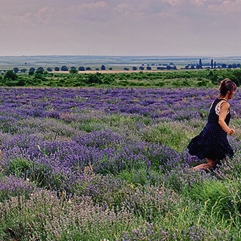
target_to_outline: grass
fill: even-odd
[[[187,145],[188,140],[192,137],[193,133],[189,131],[190,129],[186,124],[180,122],[174,121],[170,122],[164,122],[150,126],[142,130],[142,132],[141,136],[142,140],[152,143],[156,143],[165,145],[170,147],[175,150],[180,151]]]

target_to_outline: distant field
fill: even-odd
[[[48,66],[52,68],[57,67],[67,66],[69,68],[73,66],[77,68],[81,66],[85,67],[89,67],[93,70],[102,66],[100,65],[105,65],[106,69],[111,68],[116,71],[123,71],[124,68],[129,68],[130,71],[134,66],[138,68],[141,66],[150,66],[154,70],[159,66],[163,66],[168,65],[171,63],[175,65],[179,69],[183,68],[189,64],[197,64],[201,58],[203,65],[209,65],[212,60],[218,64],[223,64],[221,63],[230,64],[237,64],[241,63],[241,56],[219,57],[207,57],[171,56],[167,57],[155,56],[0,56],[0,70],[9,70],[15,67],[28,69],[32,67],[38,68],[39,67],[43,67],[45,70]],[[83,71],[86,73],[88,71]]]

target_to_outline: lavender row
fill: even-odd
[[[110,113],[133,114],[148,116],[154,118],[166,117],[173,118],[180,118],[180,115],[189,115],[195,117],[197,110],[207,111],[212,101],[215,97],[217,93],[217,89],[129,89],[87,89],[78,88],[74,89],[46,88],[0,88],[0,99],[2,116],[10,115],[14,118],[25,118],[29,116],[38,117],[48,117],[61,118],[61,115],[69,113],[75,114],[86,111],[101,111],[106,114]],[[238,117],[240,114],[240,98],[238,94],[234,101],[235,105],[233,106],[234,112]]]

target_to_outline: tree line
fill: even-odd
[[[229,69],[234,69],[239,68],[241,67],[240,63],[236,64],[237,63],[230,64],[222,63],[218,63],[212,59],[211,59],[210,63],[205,63],[203,64],[201,59],[200,58],[198,63],[190,64],[186,65],[185,68],[186,69],[204,69],[202,68],[211,69],[222,69],[220,68],[224,69],[228,68]]]
[[[20,69],[18,67],[14,67],[13,70],[14,73],[28,73],[29,75],[33,75],[34,73],[38,73],[42,74],[44,71],[51,72],[64,72],[75,73],[87,71],[93,71],[91,70],[98,71],[113,70],[112,66],[107,68],[103,63],[100,67],[94,68],[82,66],[76,67],[74,66],[68,67],[64,65],[60,67],[48,67],[45,69],[41,66],[37,68],[33,67],[31,67],[28,69],[24,68]],[[233,64],[220,63],[216,62],[212,58],[210,62],[203,63],[201,58],[197,63],[191,63],[187,64],[184,68],[179,68],[182,69],[232,69],[236,69],[241,67],[240,63],[231,63]],[[162,64],[158,63],[154,64],[142,64],[138,67],[134,66],[130,67],[124,67],[123,70],[128,71],[130,70],[135,71],[141,71],[145,70],[149,71],[154,70],[178,70],[177,66],[173,63],[171,62],[168,64]],[[5,70],[1,72],[5,73],[7,71]]]

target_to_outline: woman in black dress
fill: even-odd
[[[230,115],[230,105],[228,102],[228,100],[233,98],[237,87],[235,83],[230,80],[231,79],[226,78],[220,82],[219,90],[220,92],[218,98],[214,100],[210,108],[210,112],[208,117],[208,121],[206,125],[199,135],[193,138],[190,142],[187,148],[188,148],[190,154],[196,156],[200,159],[206,158],[206,163],[204,163],[194,167],[193,170],[207,170],[215,168],[217,164],[227,156],[232,157],[234,154],[232,149],[229,143],[227,138],[227,134],[231,135],[235,133],[235,130],[229,127]]]

